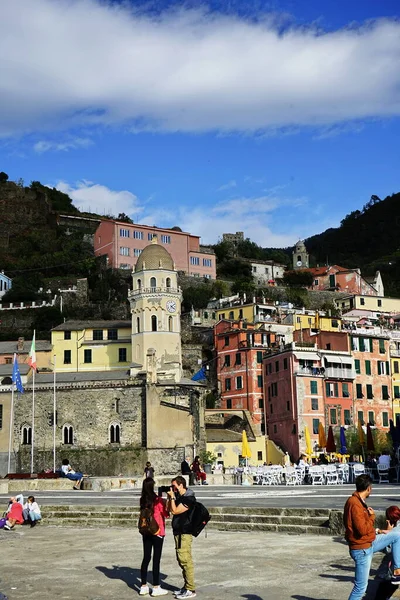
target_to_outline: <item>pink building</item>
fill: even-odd
[[[210,249],[200,247],[200,237],[181,231],[177,228],[169,229],[137,224],[132,224],[111,220],[102,220],[95,234],[94,247],[96,256],[108,255],[109,265],[115,268],[132,269],[136,263],[141,252],[152,240],[156,235],[158,244],[165,247],[171,255],[175,263],[175,268],[179,271],[184,271],[187,275],[216,279],[216,256]]]

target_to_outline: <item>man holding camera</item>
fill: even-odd
[[[196,500],[192,490],[187,489],[185,477],[178,476],[171,481],[171,488],[168,492],[167,510],[173,515],[172,525],[175,542],[176,554],[179,566],[181,567],[184,579],[184,587],[179,591],[175,593],[176,600],[184,600],[196,597],[194,578],[194,568],[192,556],[192,542],[193,538],[189,516],[194,507]]]

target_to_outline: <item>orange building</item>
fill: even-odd
[[[336,265],[328,266],[305,269],[304,270],[311,273],[314,279],[310,289],[322,291],[327,290],[346,292],[350,294],[357,294],[373,296],[377,296],[378,292],[371,282],[364,278],[361,274],[360,269],[349,269]]]
[[[268,437],[291,455],[292,459],[297,460],[301,453],[305,452],[305,427],[307,427],[314,447],[318,446],[318,431],[321,422],[326,430],[330,426],[350,425],[352,420],[352,405],[354,370],[354,363],[350,353],[346,350],[338,350],[330,349],[320,350],[317,345],[310,342],[294,342],[282,351],[265,357],[264,362],[264,389],[266,424]]]
[[[96,256],[107,255],[110,266],[114,268],[133,269],[142,251],[155,236],[159,245],[164,246],[172,257],[177,271],[183,271],[188,275],[216,279],[216,256],[210,249],[200,247],[200,237],[182,231],[178,228],[168,229],[151,226],[121,222],[113,220],[102,220],[94,236],[94,248]]]
[[[236,321],[220,320],[214,328],[214,344],[217,357],[217,377],[219,382],[221,395],[221,408],[228,409],[241,409],[250,411],[257,436],[264,431],[264,412],[262,363],[264,351],[279,344],[279,335],[265,330],[261,327],[257,329],[254,325],[241,320]]]
[[[363,331],[358,327],[357,330],[352,332],[350,337],[352,353],[354,357],[356,375],[355,380],[355,420],[367,424],[375,425],[381,429],[389,429],[389,421],[392,417],[392,388],[390,360],[390,337],[388,333],[375,333],[371,334],[368,328]]]

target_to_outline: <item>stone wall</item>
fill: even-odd
[[[68,449],[60,447],[56,449],[56,464],[59,469],[64,458],[68,458],[74,469],[91,475],[104,476],[137,476],[142,474],[147,458],[146,450],[143,448],[130,446],[120,447],[112,447],[108,446],[93,448],[81,448],[69,447]],[[53,454],[52,450],[42,450],[40,449],[35,452],[35,469],[40,472],[45,469],[53,469]],[[21,446],[17,456],[17,472],[30,472],[31,451],[30,446]]]
[[[147,385],[134,380],[83,382],[58,385],[56,395],[57,423],[56,432],[56,464],[59,469],[63,458],[68,458],[74,468],[98,476],[134,476],[142,473],[147,459],[155,465],[158,475],[172,475],[178,472],[184,455],[191,456],[205,446],[204,403],[205,391],[203,387]],[[53,468],[53,390],[51,386],[43,386],[35,390],[34,473]],[[14,404],[14,425],[13,456],[16,462],[16,470],[29,473],[31,461],[31,445],[23,445],[23,429],[32,425],[32,391],[28,387]],[[110,442],[110,426],[114,424],[120,425],[120,444]],[[64,431],[66,427],[73,427],[73,444],[64,443]],[[1,399],[4,405],[10,402],[10,392],[4,392]],[[1,474],[6,473],[6,457],[4,453]]]

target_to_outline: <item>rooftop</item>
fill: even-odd
[[[23,344],[22,349],[18,349],[18,341],[0,341],[0,355],[17,353],[18,354],[28,354],[30,350],[31,346],[31,340],[25,340]],[[46,340],[36,340],[36,352],[42,352],[51,351],[52,347],[51,342]]]
[[[63,323],[59,325],[52,329],[52,331],[71,331],[89,329],[112,329],[127,328],[131,328],[132,324],[130,320],[121,321],[107,320],[97,320],[91,321],[87,320],[83,321],[76,320],[71,320]]]

